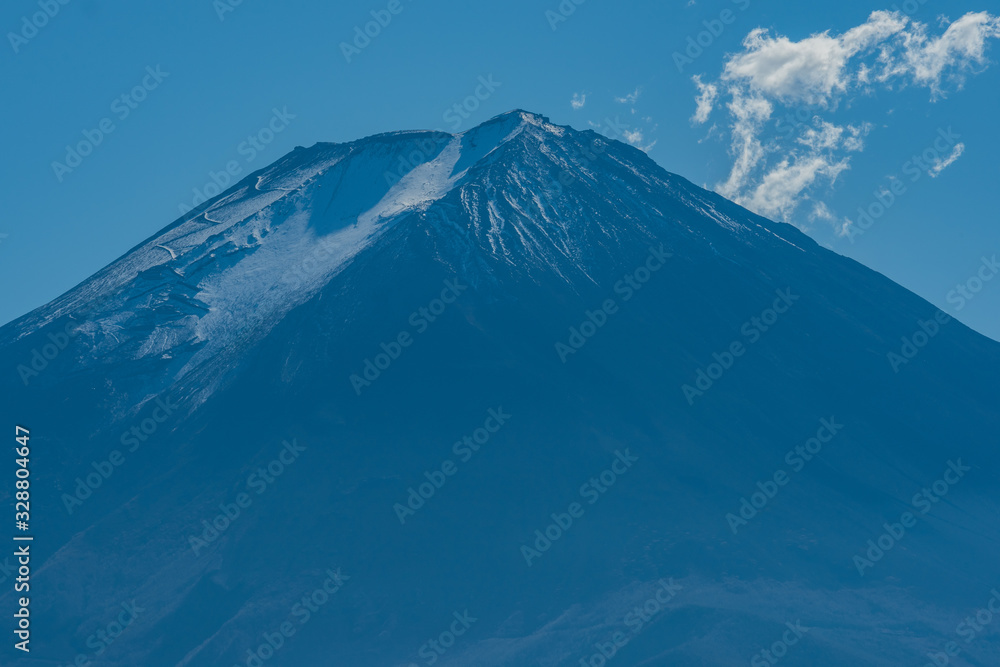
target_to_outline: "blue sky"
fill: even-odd
[[[822,244],[880,271],[985,334],[1000,340],[1000,280],[991,281],[990,259],[999,252],[995,156],[1000,154],[997,0],[901,2],[846,2],[809,5],[783,0],[678,0],[635,2],[514,0],[501,3],[424,2],[420,0],[265,3],[258,0],[183,0],[161,5],[90,0],[12,0],[0,9],[2,80],[4,217],[0,218],[0,280],[8,287],[0,304],[0,322],[7,322],[54,298],[175,219],[207,189],[265,166],[297,145],[347,141],[384,131],[425,128],[463,131],[503,111],[521,107],[581,129],[594,128],[644,148],[660,165],[768,215],[800,226]],[[66,152],[81,142],[95,145],[86,157]]]

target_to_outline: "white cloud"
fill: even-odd
[[[839,225],[834,225],[837,236],[850,238],[852,235],[852,231],[855,223],[849,218],[845,217]]]
[[[931,177],[935,178],[943,171],[954,163],[961,157],[965,150],[965,143],[957,143],[948,157],[943,159],[938,158],[928,172]]]
[[[586,101],[586,94],[578,93],[574,93],[573,97],[571,100],[571,105],[574,110],[582,109],[585,105]]]
[[[987,39],[1000,37],[1000,18],[984,12],[966,14],[948,27],[944,34],[936,38],[927,38],[925,25],[916,24],[906,40],[905,69],[911,72],[916,83],[930,88],[935,95],[941,95],[942,80],[948,70],[954,71],[951,76],[961,88],[964,74],[975,65],[983,66],[986,62]]]
[[[822,120],[818,119],[818,127],[811,127],[806,129],[796,141],[814,151],[834,148],[839,144],[844,132],[844,128]]]
[[[816,127],[807,127],[795,141],[815,152],[826,150],[834,150],[840,148],[849,152],[855,152],[863,150],[864,144],[863,140],[874,126],[869,123],[864,123],[860,126],[838,126],[816,117]]]
[[[738,90],[732,90],[732,101],[727,105],[733,120],[731,127],[732,140],[731,149],[735,159],[728,181],[717,188],[720,193],[727,197],[738,200],[744,190],[752,172],[764,158],[765,149],[759,137],[765,123],[772,117],[773,105],[761,96],[748,97]]]
[[[840,173],[848,168],[847,160],[833,161],[825,156],[811,155],[800,158],[786,158],[764,176],[749,198],[744,198],[748,207],[766,216],[782,219],[788,216],[799,204],[803,193],[816,182],[818,178],[824,177],[833,183]]]
[[[637,145],[641,144],[643,137],[641,130],[625,130],[623,135],[627,142],[633,145]]]
[[[772,36],[768,30],[760,28],[751,31],[743,41],[743,51],[732,56],[726,62],[721,79],[732,84],[744,85],[761,94],[784,103],[798,103],[827,107],[840,95],[858,84],[867,85],[875,81],[883,83],[899,78],[909,83],[931,89],[934,96],[941,93],[943,81],[949,74],[961,83],[961,77],[974,66],[984,66],[987,62],[986,53],[989,39],[1000,37],[1000,18],[986,12],[968,13],[949,25],[941,36],[929,37],[927,25],[910,19],[899,11],[875,11],[866,22],[840,35],[831,35],[829,30],[795,42],[784,36]]]
[[[606,118],[604,122],[587,121],[590,127],[610,138],[627,143],[645,152],[649,152],[656,144],[657,139],[647,143],[647,134],[654,133],[658,128],[651,117],[641,118],[647,123],[644,128],[629,124],[616,115],[612,118]]]
[[[863,151],[865,136],[873,129],[871,124],[839,126],[816,117],[811,125],[802,127],[791,144],[783,145],[779,139],[763,143],[764,130],[773,113],[773,106],[762,97],[747,99],[736,92],[728,108],[733,119],[731,152],[734,156],[734,163],[727,181],[717,186],[718,192],[760,214],[778,219],[789,219],[801,202],[807,199],[806,192],[820,181],[832,185],[843,171],[849,168],[850,159],[842,154]],[[774,166],[767,166],[768,155],[777,155],[778,163]]]
[[[836,217],[826,203],[822,202],[816,202],[813,207],[813,209],[809,216],[809,221],[823,220],[831,222],[835,221]]]
[[[636,88],[633,93],[627,95],[623,97],[616,97],[615,100],[616,102],[624,104],[633,104],[637,101],[641,94],[641,88]]]
[[[826,204],[813,201],[810,195],[818,188],[832,186],[849,166],[853,155],[864,150],[866,138],[875,126],[868,122],[838,123],[823,117],[837,113],[842,101],[883,90],[915,85],[930,90],[932,101],[944,95],[949,87],[961,88],[965,77],[988,66],[989,39],[1000,38],[1000,18],[986,12],[968,13],[951,23],[942,19],[943,33],[933,36],[928,27],[897,11],[876,11],[862,24],[837,35],[826,30],[798,41],[757,28],[745,37],[742,50],[728,57],[717,81],[705,81],[699,76],[694,77],[696,110],[691,120],[697,124],[706,123],[714,112],[724,108],[728,116],[729,149],[733,160],[729,176],[715,187],[719,193],[762,214],[790,221],[800,205],[811,201],[809,221],[822,220],[838,225],[837,217]],[[965,145],[958,144],[952,154],[932,166],[931,173],[934,177],[960,158]]]
[[[743,41],[744,51],[727,60],[722,80],[747,84],[752,89],[782,102],[826,106],[833,96],[846,90],[852,79],[848,66],[849,60],[858,53],[869,49],[903,30],[908,20],[900,14],[881,11],[873,13],[865,24],[852,29],[840,36],[831,36],[828,31],[794,42],[785,36],[771,37],[767,30],[760,28],[753,30]]]
[[[623,138],[631,145],[645,152],[647,152],[655,146],[656,140],[644,146],[644,135],[641,129],[627,129],[623,131]]]
[[[696,101],[697,106],[695,114],[691,119],[693,123],[700,124],[707,122],[719,93],[718,88],[715,84],[706,84],[702,82],[700,75],[695,75],[692,79],[698,88],[699,95]]]

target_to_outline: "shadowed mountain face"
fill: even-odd
[[[1000,665],[995,627],[974,618],[1000,584],[997,568],[997,378],[1000,348],[879,274],[820,247],[791,226],[768,221],[663,170],[635,148],[514,111],[461,135],[410,131],[296,150],[145,242],[62,297],[0,330],[0,363],[7,418],[31,429],[35,576],[31,593],[37,648],[4,664],[70,665],[78,655],[101,665],[497,665],[903,665],[932,663],[951,641],[961,650],[950,664]],[[16,604],[5,586],[4,609]]]

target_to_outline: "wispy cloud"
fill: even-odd
[[[942,84],[946,79],[958,88],[962,87],[966,75],[975,68],[986,64],[987,40],[1000,37],[1000,17],[993,16],[986,12],[978,12],[965,15],[950,25],[941,37],[933,38],[927,36],[927,27],[919,23],[913,23],[910,30],[904,33],[904,50],[902,62],[892,62],[892,57],[886,58],[887,64],[880,76],[881,82],[895,76],[912,76],[914,83],[930,88],[935,96],[943,95]]]
[[[896,12],[874,12],[865,24],[852,29],[839,36],[831,36],[828,31],[794,42],[784,36],[772,37],[767,29],[759,28],[753,30],[743,41],[743,51],[732,56],[726,63],[722,78],[725,82],[746,87],[760,94],[784,103],[801,103],[811,105],[827,106],[837,94],[845,92],[851,83],[854,72],[848,66],[853,57],[900,33],[906,26],[907,18]]]
[[[646,144],[644,135],[642,130],[638,129],[626,130],[623,133],[623,138],[631,145],[645,152],[647,152],[655,146],[656,140]]]
[[[578,110],[583,108],[586,103],[586,94],[580,93],[575,93],[571,101],[571,105],[574,110]]]
[[[931,36],[929,28],[898,11],[876,11],[864,23],[838,35],[825,30],[797,42],[759,27],[745,37],[742,50],[728,57],[717,80],[709,82],[694,76],[696,110],[691,119],[694,124],[705,124],[720,108],[726,115],[733,163],[728,177],[715,188],[722,194],[762,214],[789,221],[802,203],[812,203],[810,218],[836,222],[837,215],[811,198],[818,188],[832,185],[850,167],[851,155],[864,150],[866,137],[875,127],[870,123],[848,124],[832,122],[823,117],[836,113],[843,102],[854,96],[871,94],[880,89],[896,90],[908,86],[925,87],[934,101],[963,86],[966,78],[988,66],[987,52],[990,40],[1000,37],[1000,18],[987,12],[969,13],[950,23],[942,19],[943,32]],[[931,168],[934,177],[960,157],[965,147],[959,144],[951,155]],[[800,112],[781,118],[778,110]]]
[[[699,94],[696,100],[697,106],[695,114],[692,118],[692,122],[700,124],[707,121],[712,111],[719,94],[718,87],[714,84],[707,84],[702,82],[700,75],[696,75],[692,78],[699,91]]]
[[[623,97],[615,97],[615,101],[622,104],[634,104],[639,98],[641,94],[641,88],[636,88],[633,92]]]
[[[940,173],[953,164],[961,157],[965,150],[965,143],[957,143],[954,147],[950,155],[946,158],[942,159],[938,159],[930,169],[928,173],[932,178],[936,178]]]
[[[819,220],[830,222],[836,222],[836,217],[832,210],[823,202],[816,202],[809,216],[809,221],[812,222]]]

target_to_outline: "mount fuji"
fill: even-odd
[[[0,378],[8,421],[30,429],[32,448],[32,652],[6,650],[9,665],[471,666],[997,665],[1000,646],[993,610],[1000,599],[998,462],[1000,347],[887,278],[821,246],[791,225],[770,221],[666,171],[635,147],[515,110],[461,134],[414,130],[294,150],[168,226],[56,300],[0,328]],[[15,608],[13,557],[1,561],[2,608]]]

